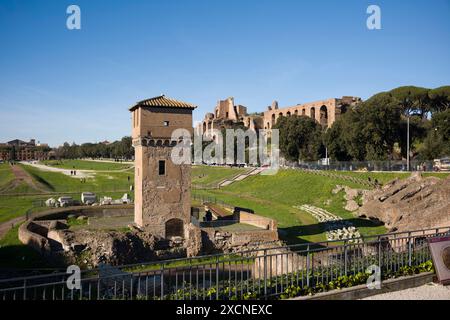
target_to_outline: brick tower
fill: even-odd
[[[169,98],[163,95],[138,102],[139,103],[129,109],[132,114],[132,137],[135,150],[135,216],[134,220],[137,225],[145,228],[155,235],[169,239],[174,236],[185,237],[185,228],[190,222],[191,194],[191,164],[174,164],[171,160],[171,152],[177,141],[171,141],[172,132],[176,129],[187,129],[192,135],[192,112],[197,106]]]

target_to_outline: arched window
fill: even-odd
[[[313,106],[310,110],[310,117],[313,119],[315,119],[315,109]]]
[[[320,109],[320,124],[323,126],[327,126],[328,124],[328,114],[327,109],[325,105],[322,105]]]

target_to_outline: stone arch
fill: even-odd
[[[320,108],[320,124],[323,126],[327,126],[328,124],[328,111],[326,106],[324,105],[323,104]]]
[[[165,226],[165,238],[169,239],[169,238],[178,236],[179,237],[184,237],[184,224],[183,220],[177,218],[173,218],[166,221]]]
[[[272,114],[271,119],[271,124],[272,126],[275,125],[276,118],[275,114]]]
[[[298,116],[298,110],[296,109],[294,113],[294,115]]]
[[[270,122],[267,122],[267,125],[265,129],[270,129]]]
[[[283,115],[283,113],[281,111],[279,114],[279,117],[282,117]]]
[[[315,108],[313,107],[311,107],[310,112],[310,116],[314,121],[315,119]]]
[[[157,146],[162,146],[163,143],[162,140],[157,140],[156,145]]]
[[[290,117],[291,116],[291,112],[289,110],[286,114],[287,117]]]
[[[302,110],[302,116],[306,116],[306,111],[304,107]]]

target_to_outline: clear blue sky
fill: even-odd
[[[81,143],[89,141],[114,140],[131,133],[131,121],[127,108],[137,101],[164,93],[169,96],[197,104],[193,120],[200,120],[205,112],[211,110],[219,99],[234,95],[236,103],[246,105],[250,111],[262,111],[276,98],[281,106],[346,95],[354,95],[366,98],[375,93],[403,85],[434,87],[450,84],[450,0],[384,1],[347,0],[343,1],[290,1],[240,0],[168,1],[32,0],[22,1],[0,0],[0,141],[35,138],[55,146],[67,141]],[[380,5],[382,13],[382,30],[369,31],[366,27],[366,8],[371,4]],[[81,7],[81,30],[67,30],[66,25],[66,7],[75,3]]]

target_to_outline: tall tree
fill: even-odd
[[[321,137],[321,126],[314,120],[308,117],[302,116],[294,116],[287,117],[280,117],[273,129],[279,129],[279,136],[280,150],[286,159],[293,161],[303,160],[308,161],[316,160],[320,158],[321,154],[320,154],[322,142]]]

